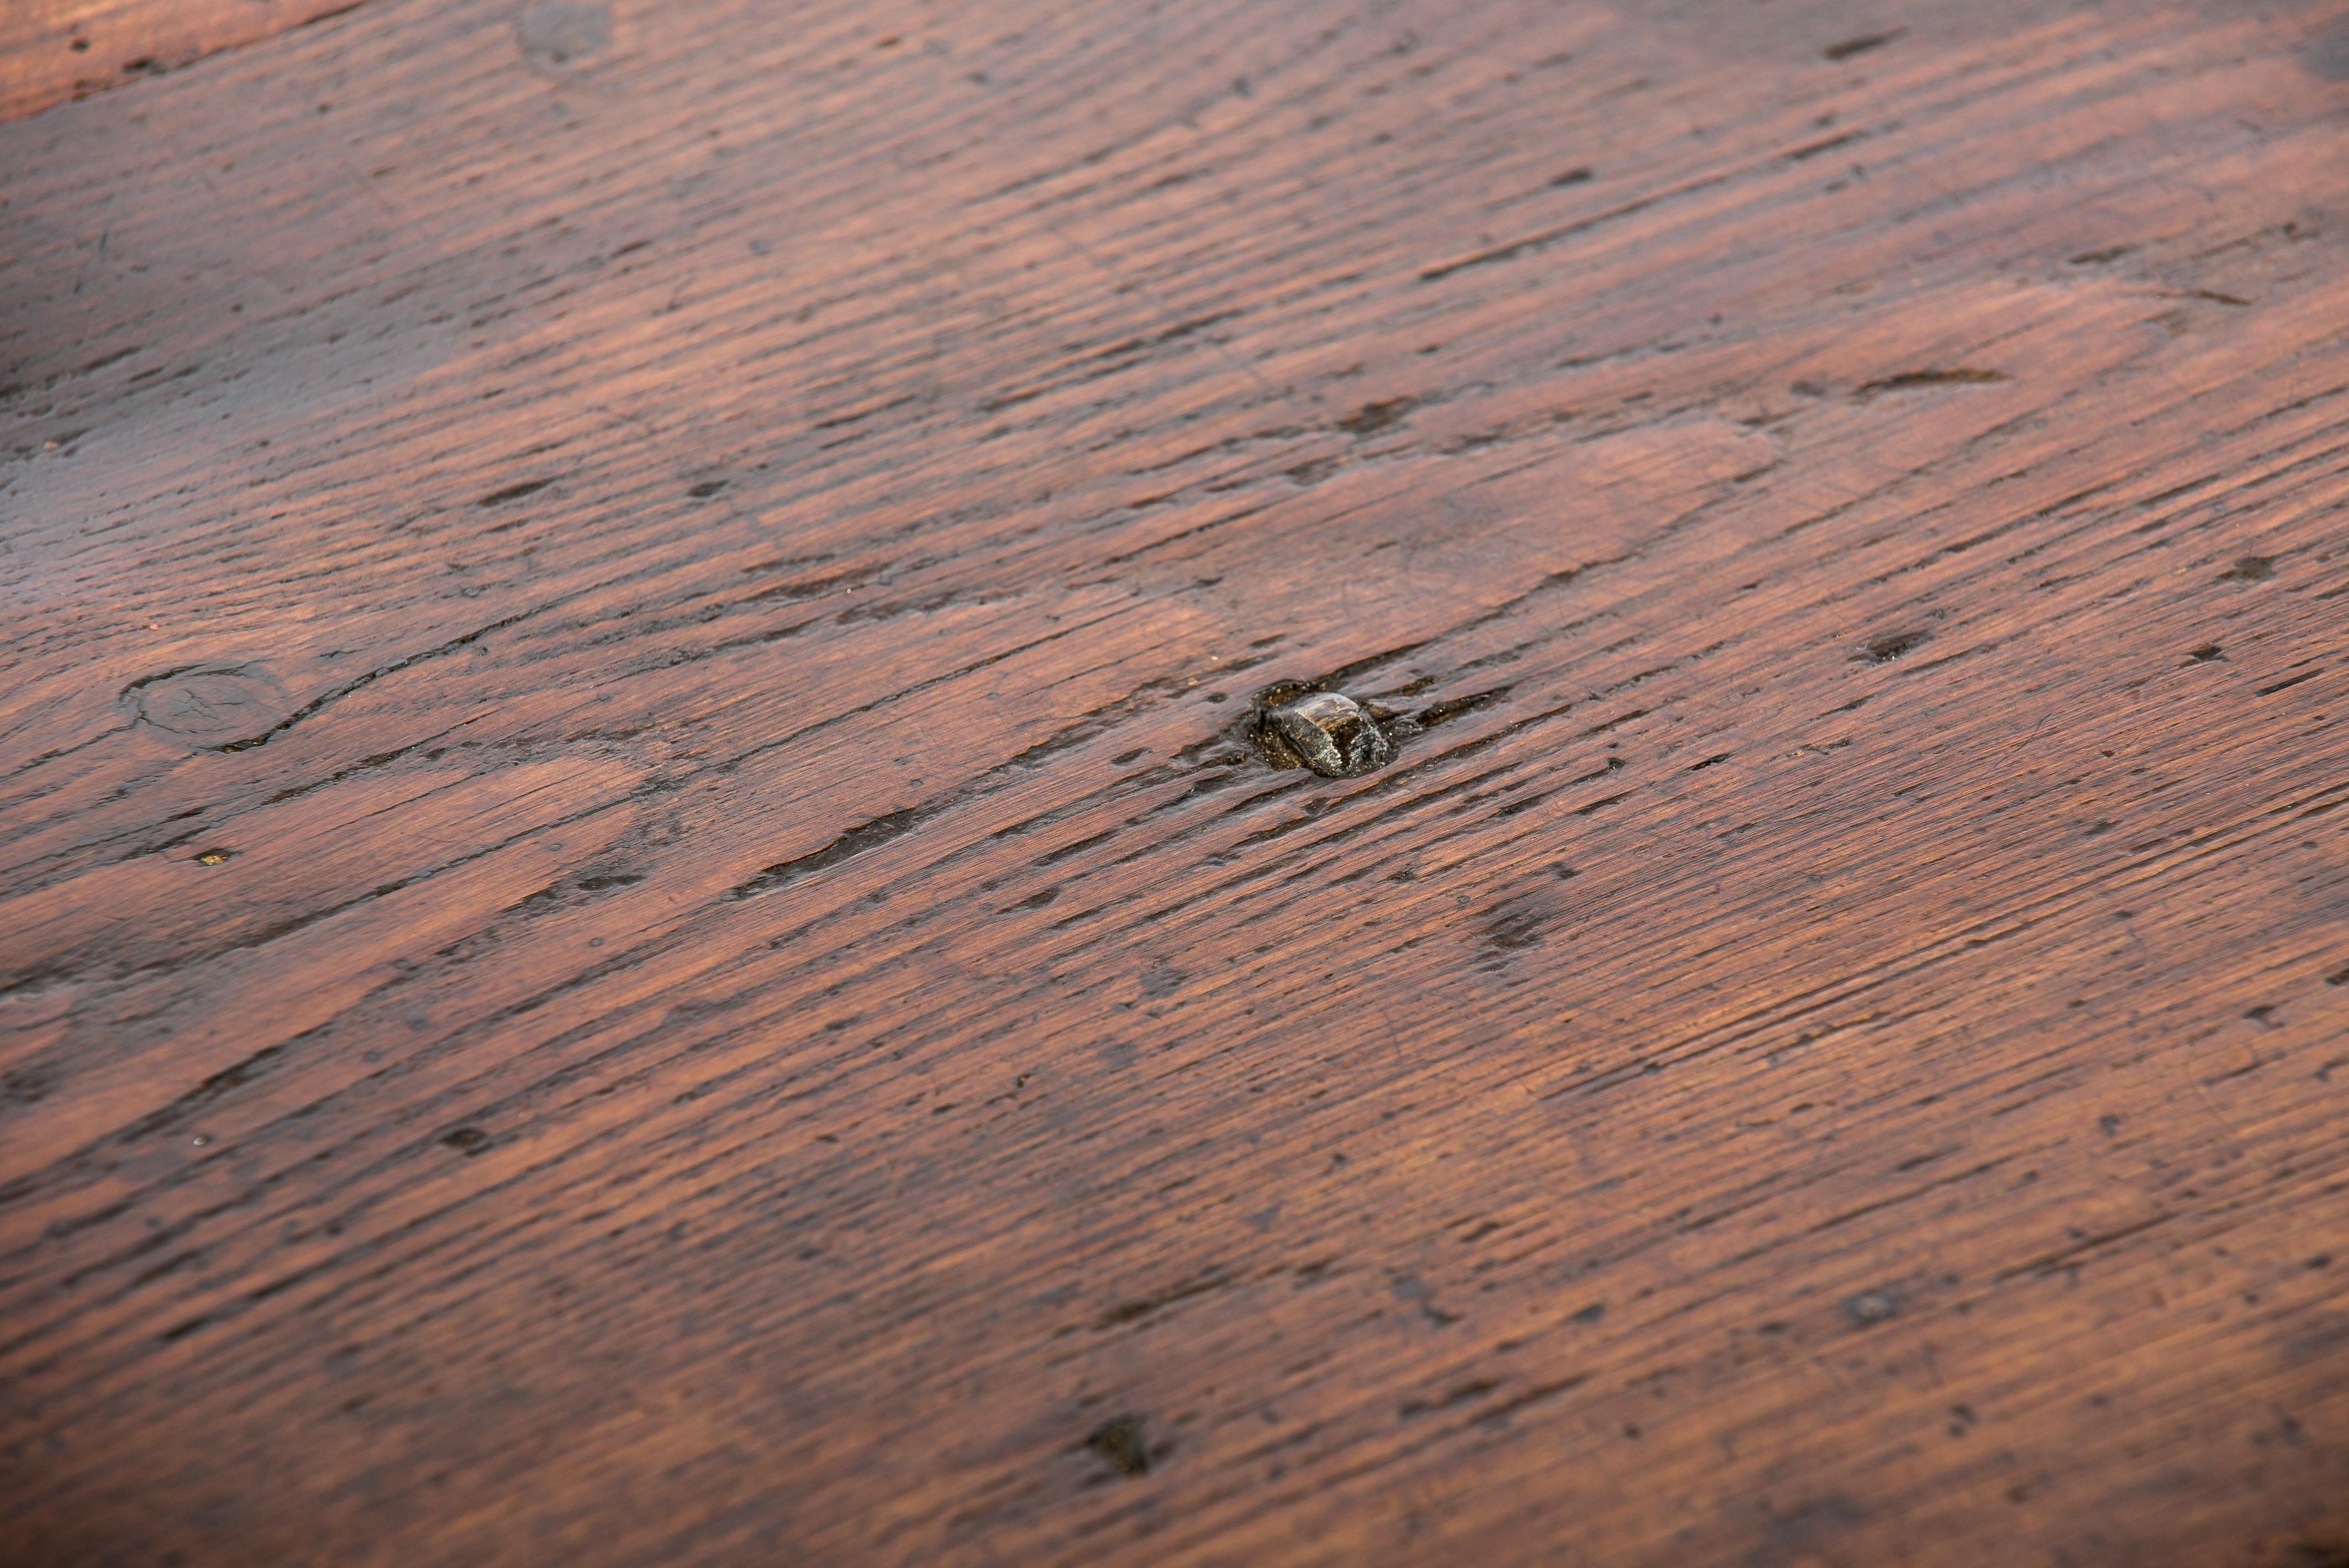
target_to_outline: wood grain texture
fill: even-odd
[[[513,5],[378,4],[1,130],[7,232],[0,1044],[0,1555],[14,1564],[2331,1564],[2349,1555],[2349,16],[2337,5],[1463,0]],[[1268,770],[1237,732],[1252,692],[1317,678],[1422,716],[1394,764],[1356,780]]]
[[[193,63],[201,57],[348,11],[361,0],[10,0],[0,11],[0,120],[16,118]]]

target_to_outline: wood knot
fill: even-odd
[[[234,751],[257,743],[286,717],[291,703],[284,687],[265,672],[249,666],[212,666],[183,669],[144,679],[125,689],[121,698],[138,723],[201,751]]]

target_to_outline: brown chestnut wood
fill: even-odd
[[[31,1568],[747,1564],[2333,1565],[2349,1542],[2349,12],[2314,0],[1559,5],[1530,0],[371,4],[38,115],[27,32],[6,33],[0,690],[0,1560]],[[1268,769],[1239,735],[1255,693],[1319,680],[1426,726],[1368,777]]]

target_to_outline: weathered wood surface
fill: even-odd
[[[2349,1554],[2349,16],[2338,4],[1394,4],[370,5],[5,128],[6,880],[0,930],[0,1554],[15,1564],[2308,1564]],[[1342,672],[1345,689],[1442,719],[1368,778],[1268,771],[1231,733],[1258,687]]]
[[[198,59],[348,10],[360,0],[9,0],[0,7],[0,119],[11,119],[191,64]]]

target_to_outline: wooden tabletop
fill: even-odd
[[[367,0],[363,5],[27,0],[0,30],[1,595],[0,1559],[10,1568],[729,1568],[773,1564],[2341,1568],[2349,1556],[2349,20],[2340,0]],[[1354,777],[1271,766],[1258,697],[1284,682],[1354,698],[1395,754]]]

